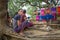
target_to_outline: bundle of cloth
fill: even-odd
[[[56,7],[52,7],[51,10],[51,14],[55,17],[51,20],[55,21],[56,19]]]
[[[57,19],[56,14],[57,12],[59,16],[60,14],[60,7],[57,7],[57,10],[56,7],[52,7],[50,8],[41,8],[40,10],[40,14],[38,15],[36,15],[36,20],[39,21],[43,21],[51,19],[53,21],[55,21]]]
[[[57,9],[58,16],[60,16],[60,6],[58,6]]]
[[[45,21],[53,19],[55,17],[49,12],[51,12],[49,8],[45,8],[45,9],[39,11],[41,11],[40,14],[40,21],[42,19],[43,20],[47,20]]]
[[[40,21],[44,21],[43,17],[45,16],[45,8],[41,8],[40,13]]]

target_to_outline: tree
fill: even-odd
[[[0,38],[1,36],[4,32],[6,26],[6,22],[7,14],[7,4],[8,0],[0,0]]]

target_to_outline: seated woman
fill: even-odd
[[[14,16],[16,17],[13,18],[13,27],[15,32],[20,33],[20,35],[23,35],[23,32],[26,27],[29,28],[27,27],[33,26],[32,22],[27,22],[29,21],[25,19],[27,19],[25,15],[26,11],[27,10],[24,10],[20,9],[19,11],[18,9],[18,14]]]

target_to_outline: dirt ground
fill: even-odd
[[[45,28],[47,27],[43,27],[47,25],[40,25],[42,26],[38,25],[40,26],[36,25],[35,26],[25,30],[24,32],[25,36],[25,37],[20,36],[19,34],[13,31],[12,32],[12,28],[11,30],[10,28],[5,30],[5,34],[16,38],[20,38],[28,40],[40,40],[41,39],[46,40],[51,39],[49,40],[53,40],[57,39],[55,40],[59,39],[60,40],[60,29],[55,29],[51,28],[53,29],[49,31]],[[43,24],[43,23],[42,22],[42,24]]]

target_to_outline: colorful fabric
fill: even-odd
[[[40,14],[40,21],[44,20],[44,17],[46,16],[41,16]]]
[[[60,14],[60,7],[57,7],[57,12],[59,16]]]
[[[50,13],[50,9],[48,8],[46,8],[45,11],[46,13]]]
[[[45,20],[49,20],[55,17],[50,14],[46,14],[44,17]]]
[[[36,21],[39,21],[40,17],[39,19],[39,15],[36,15]]]
[[[45,8],[41,8],[40,13],[41,16],[44,16],[45,14]]]
[[[51,10],[51,14],[55,17],[52,19],[53,21],[56,20],[56,7],[52,7]]]
[[[60,12],[60,7],[57,7],[57,11]]]
[[[45,8],[41,8],[40,13],[40,21],[44,20],[43,17],[44,15],[45,17]]]
[[[51,9],[51,13],[56,13],[56,7],[52,7]]]
[[[57,19],[56,17],[56,13],[52,13],[52,16],[54,16],[53,20],[52,18],[53,21]]]

